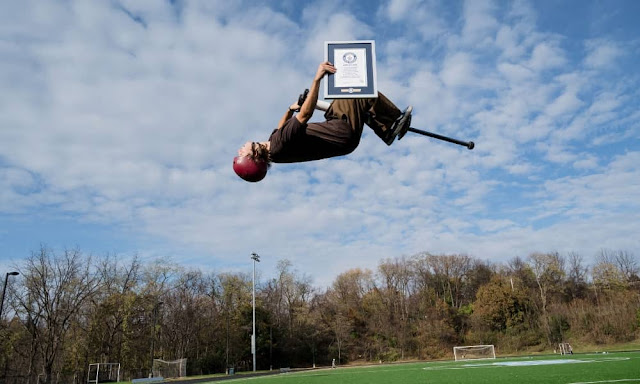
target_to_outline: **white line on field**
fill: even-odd
[[[637,378],[633,379],[626,379],[608,380],[596,381],[584,382],[580,382],[568,383],[571,384],[590,384],[605,383],[609,383],[628,382],[640,382],[640,378]]]

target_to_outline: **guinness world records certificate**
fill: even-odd
[[[371,40],[365,40],[361,41],[339,41],[325,42],[325,60],[331,62],[336,68],[336,73],[328,75],[325,82],[324,93],[324,98],[330,99],[335,98],[374,98],[378,96],[377,91],[377,81],[375,51],[375,41]]]

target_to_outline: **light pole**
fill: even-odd
[[[251,341],[251,350],[253,357],[253,371],[256,372],[256,331],[255,308],[255,280],[256,262],[260,262],[260,257],[257,253],[252,253],[250,258],[254,261],[253,264],[253,292],[252,296],[253,318],[253,331]]]
[[[13,271],[14,272],[10,272],[6,273],[3,290],[2,294],[2,298],[0,302],[0,321],[2,318],[3,306],[5,298],[6,290],[9,276],[15,276],[19,275],[19,272]]]
[[[155,338],[156,332],[157,318],[159,306],[163,304],[163,303],[164,302],[160,301],[154,305],[153,312],[153,325],[152,334],[151,355],[151,364],[149,378],[153,377],[153,365],[155,350]]]

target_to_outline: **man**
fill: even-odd
[[[400,138],[406,133],[411,121],[411,105],[403,113],[388,99],[380,92],[377,98],[339,99],[332,102],[324,114],[326,121],[318,123],[308,123],[316,108],[321,79],[327,74],[335,74],[336,68],[329,62],[324,62],[319,65],[306,99],[300,107],[296,102],[290,106],[267,141],[263,142],[248,142],[238,150],[238,155],[234,160],[234,171],[246,181],[255,182],[264,178],[271,163],[290,163],[310,161],[345,155],[353,152],[360,142],[364,124],[368,125],[387,145],[391,145],[396,138]],[[293,116],[294,112],[299,109],[299,113]]]

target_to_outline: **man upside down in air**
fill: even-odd
[[[363,98],[337,99],[332,102],[324,114],[325,122],[308,123],[316,108],[321,80],[327,74],[335,74],[336,68],[329,62],[324,62],[319,65],[305,101],[301,106],[295,103],[290,106],[267,141],[261,142],[247,142],[238,151],[238,155],[234,160],[234,171],[246,181],[255,182],[264,178],[271,163],[291,163],[311,161],[345,155],[354,151],[360,142],[364,124],[368,125],[387,145],[391,145],[396,138],[401,138],[410,126],[412,109],[410,105],[403,113],[379,91],[377,98]],[[300,113],[293,114],[298,108]]]

